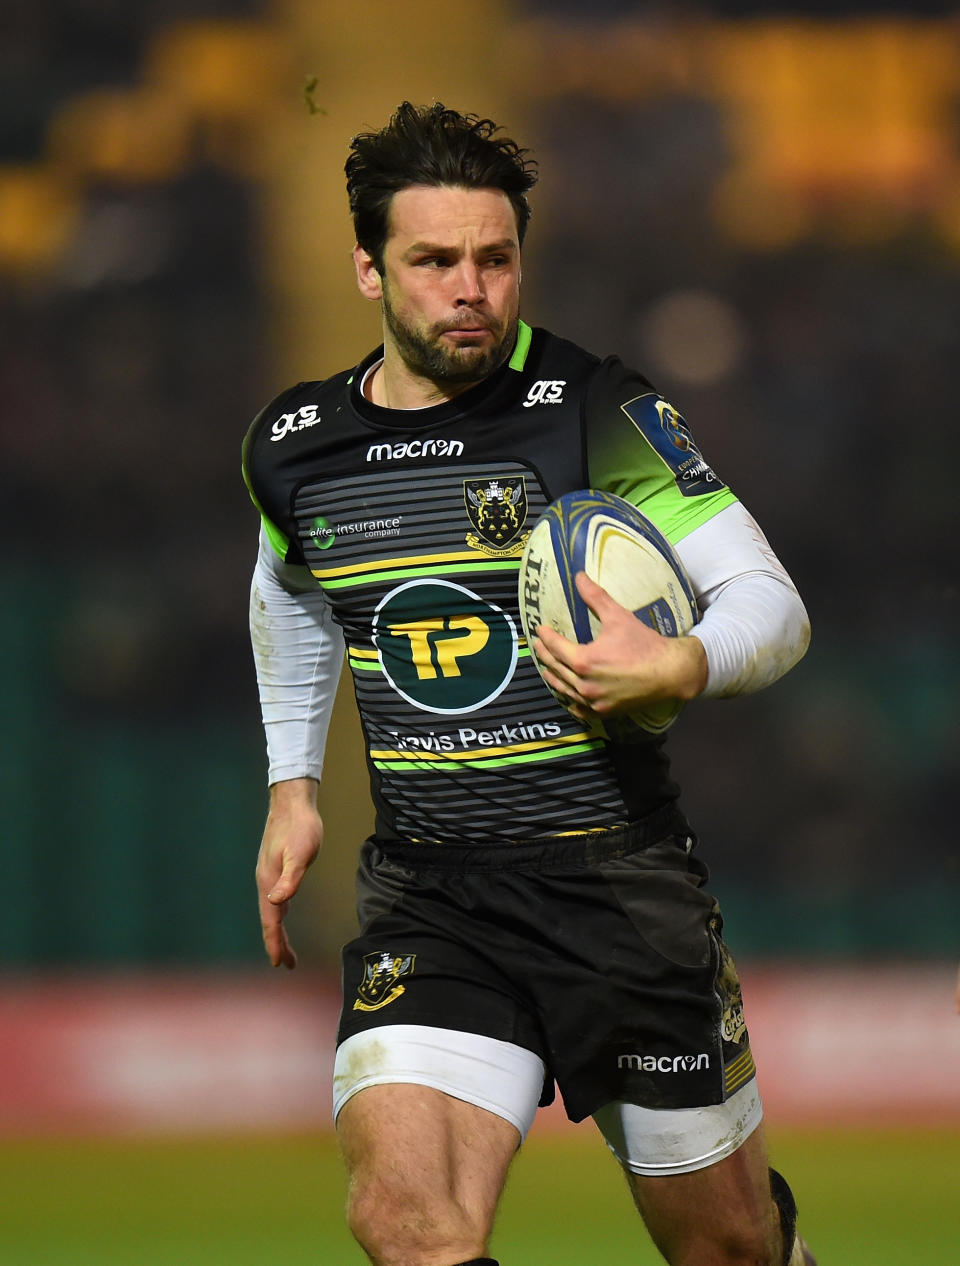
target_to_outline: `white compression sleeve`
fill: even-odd
[[[283,564],[261,531],[259,553],[251,587],[250,604],[250,628],[268,755],[270,783],[301,777],[320,779],[327,733],[344,653],[344,641],[322,591],[307,568]]]
[[[810,632],[808,617],[795,586],[770,547],[758,525],[739,502],[725,508],[674,547],[695,590],[703,618],[691,633],[703,643],[708,663],[708,678],[703,697],[724,697],[757,691],[777,680],[799,661],[808,647]]]

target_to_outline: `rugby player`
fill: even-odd
[[[354,137],[346,166],[358,289],[382,311],[383,344],[347,371],[290,388],[259,413],[245,441],[243,468],[263,525],[251,597],[251,628],[268,749],[270,804],[257,870],[264,943],[273,965],[296,965],[283,918],[323,840],[317,797],[330,710],[345,650],[364,731],[377,828],[361,850],[358,878],[360,935],[343,949],[343,1000],[334,1079],[334,1116],[349,1175],[349,1225],[375,1266],[490,1266],[489,1237],[508,1168],[537,1110],[559,1090],[571,1120],[592,1116],[624,1170],[646,1227],[667,1262],[696,1266],[811,1266],[788,1185],[769,1165],[740,986],[692,829],[682,813],[661,736],[613,742],[599,722],[653,700],[727,696],[767,687],[803,656],[810,630],[801,598],[755,522],[698,450],[684,419],[640,373],[520,320],[521,253],[535,172],[529,156],[487,119],[403,102],[383,129]],[[579,647],[541,625],[537,645],[551,685],[572,700],[565,710],[545,687],[518,632],[517,573],[521,549],[538,514],[562,492],[596,486],[632,500],[672,542],[692,582],[703,618],[688,637],[662,638],[581,575],[580,592],[603,623],[593,643]]]

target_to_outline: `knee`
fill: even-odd
[[[485,1245],[484,1232],[473,1217],[446,1192],[426,1192],[389,1179],[374,1178],[366,1181],[352,1181],[347,1206],[347,1219],[351,1232],[375,1266],[428,1266],[432,1263],[463,1261],[482,1255]]]

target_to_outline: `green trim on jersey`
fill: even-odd
[[[616,361],[606,362],[588,399],[587,466],[590,485],[624,498],[636,506],[675,545],[738,499],[704,460],[680,413],[643,380]]]
[[[272,522],[263,509],[253,489],[247,467],[245,451],[242,462],[242,475],[250,497],[259,514],[268,540],[271,546],[282,561],[286,560],[291,540]]]
[[[509,361],[509,368],[519,372],[523,370],[530,348],[532,337],[532,329],[523,321],[519,319],[516,345],[513,353]]]
[[[672,545],[676,545],[697,528],[711,519],[724,508],[737,502],[738,498],[727,488],[714,493],[682,502],[671,487],[644,498],[635,496],[640,489],[619,494],[637,506],[642,513],[654,523]]]

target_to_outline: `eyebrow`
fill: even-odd
[[[448,254],[458,249],[454,246],[423,241],[418,241],[411,244],[404,252],[405,256],[416,254]],[[480,253],[511,252],[517,251],[518,246],[514,239],[504,239],[499,241],[485,244],[480,248]]]

